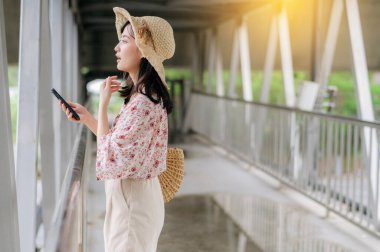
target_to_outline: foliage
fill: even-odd
[[[336,100],[336,106],[331,113],[351,117],[357,117],[357,113],[354,80],[351,72],[333,72],[330,77],[329,81],[329,85],[336,86],[338,89]],[[269,97],[269,103],[273,104],[284,105],[285,103],[282,72],[279,70],[275,70],[272,75]],[[252,83],[252,93],[255,101],[260,101],[261,85],[263,78],[263,71],[252,71],[251,75]],[[166,77],[169,79],[181,79],[190,80],[192,73],[190,69],[182,68],[166,68]],[[380,86],[371,84],[370,86],[376,118],[380,118]],[[14,94],[11,98],[11,106],[12,126],[13,142],[15,138],[17,115],[17,108],[18,96]],[[10,65],[8,68],[8,78],[10,87],[17,87],[18,69],[17,65]],[[123,103],[123,99],[114,95],[110,101],[109,110],[110,114],[118,114]],[[310,79],[306,71],[295,71],[294,76],[295,92],[297,92],[301,81]],[[236,92],[238,96],[242,97],[242,80],[240,72],[236,77]],[[224,71],[223,76],[225,93],[228,93],[228,85],[230,76],[228,71]],[[96,113],[98,104],[98,97],[94,96],[92,104],[92,110]],[[205,90],[208,82],[208,76],[207,71],[203,75],[203,81],[204,85],[203,90]],[[216,81],[214,77],[211,82],[212,94],[216,89]],[[175,88],[175,95],[179,95],[180,90]],[[370,71],[369,78],[371,80],[372,73]]]

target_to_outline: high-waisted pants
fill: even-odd
[[[133,179],[105,180],[106,202],[106,211],[103,231],[104,235],[105,249],[106,252],[155,252],[157,248],[158,239],[164,224],[164,217],[165,213],[163,197],[158,177],[148,179]]]

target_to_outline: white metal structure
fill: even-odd
[[[321,85],[319,101],[316,105],[316,109],[320,109],[321,104],[331,71],[337,39],[343,12],[346,11],[349,34],[349,38],[351,47],[352,70],[355,81],[355,91],[358,108],[358,117],[367,121],[374,121],[374,115],[373,104],[370,89],[370,85],[368,75],[368,70],[359,11],[358,0],[335,0],[333,3],[325,46],[322,58],[317,75],[316,82]],[[375,214],[380,221],[380,207],[378,197],[380,189],[374,186],[380,181],[376,158],[378,154],[379,145],[377,132],[373,132],[368,128],[363,128],[364,132],[365,151],[367,154],[367,160],[371,175],[371,191],[372,203],[374,204]]]
[[[18,213],[16,197],[15,171],[13,147],[11,124],[11,118],[10,101],[8,83],[8,78],[7,55],[5,36],[5,28],[3,2],[1,0],[0,3],[0,117],[2,118],[0,121],[0,137],[1,141],[0,148],[1,171],[0,196],[1,205],[0,224],[0,235],[1,239],[0,246],[0,251],[20,251],[19,242]]]
[[[2,251],[35,251],[36,243],[36,234],[41,223],[37,215],[42,211],[42,220],[46,235],[49,229],[54,211],[59,201],[58,199],[68,163],[68,158],[71,153],[77,126],[68,122],[58,106],[58,102],[51,94],[50,90],[53,86],[65,97],[69,100],[81,101],[82,96],[79,81],[78,41],[77,28],[72,11],[66,1],[32,0],[34,1],[21,1],[20,35],[19,54],[19,92],[15,163],[14,159],[10,116],[9,95],[7,75],[7,60],[5,40],[4,20],[1,20],[0,54],[1,62],[0,66],[1,76],[0,90],[1,98],[0,114],[5,120],[1,120],[0,135],[6,142],[0,146],[3,173],[1,181],[2,196],[1,219],[1,239],[0,246]],[[42,203],[36,200],[37,183],[42,183]],[[1,1],[1,19],[3,19],[3,6]]]
[[[244,99],[248,101],[253,101],[252,89],[251,74],[251,69],[249,47],[249,41],[246,21],[244,17],[236,23],[237,27],[233,35],[233,40],[230,70],[230,77],[229,82],[228,93],[230,97],[236,97],[236,89],[235,91],[237,73],[239,61],[240,57],[240,64],[242,76],[243,94]]]
[[[57,170],[52,168],[54,165],[55,158],[54,147],[55,140],[53,124],[53,111],[52,100],[53,98],[50,92],[52,80],[52,64],[51,36],[49,18],[49,6],[48,1],[43,0],[41,6],[41,49],[42,47],[40,64],[41,70],[39,88],[39,112],[38,110],[40,125],[39,124],[40,150],[41,163],[42,186],[43,198],[43,222],[46,226],[50,226],[51,221],[54,209],[58,196],[56,191],[58,188],[57,181],[55,181]]]
[[[21,251],[30,252],[34,251],[34,247],[36,234],[36,203],[37,169],[38,159],[37,155],[39,140],[38,133],[39,121],[39,95],[41,67],[40,63],[41,53],[40,55],[41,46],[40,42],[41,38],[41,31],[40,27],[41,21],[41,5],[42,1],[37,0],[31,1],[22,1],[21,4],[20,44],[19,61],[19,98],[16,141],[17,145],[16,162],[16,177],[18,208],[20,231],[20,245]],[[28,24],[36,24],[32,26]]]
[[[372,174],[368,173],[370,166],[367,160],[364,129],[368,129],[373,143],[375,140],[374,135],[380,132],[380,124],[357,119],[327,115],[322,113],[303,111],[296,109],[247,101],[194,92],[192,96],[191,119],[190,128],[205,137],[258,168],[277,178],[285,184],[299,191],[323,205],[329,211],[333,211],[350,221],[380,237],[377,217],[375,213],[379,198],[378,194],[372,195],[372,187],[379,188],[379,183],[374,185],[370,184]],[[308,141],[313,137],[311,125],[319,124],[319,131],[315,152],[309,153]],[[292,136],[290,133],[293,128],[292,121],[298,130],[299,141],[295,151],[290,144]],[[249,122],[245,124],[245,115],[247,110],[258,115],[263,109],[266,114],[265,121],[258,117],[251,117]],[[247,135],[251,127],[256,128],[260,125],[265,125],[265,129],[261,131],[254,131],[250,141],[246,141]],[[303,168],[298,170],[298,174],[294,177],[294,159],[298,160]],[[375,159],[378,169],[380,162],[380,156],[376,155]],[[256,143],[260,140],[262,142],[260,146]],[[294,158],[295,153],[300,156]]]
[[[360,226],[376,233],[379,224],[380,214],[378,124],[373,123],[374,115],[369,86],[367,63],[357,0],[334,0],[331,12],[325,44],[320,63],[316,62],[316,82],[320,84],[322,90],[326,87],[332,67],[342,15],[346,12],[352,56],[352,70],[355,81],[358,108],[360,120],[351,120],[295,110],[296,98],[294,83],[293,59],[286,4],[279,5],[278,12],[272,13],[265,62],[262,67],[264,71],[260,101],[268,104],[270,85],[275,64],[276,49],[279,45],[286,108],[253,103],[253,91],[251,79],[251,66],[249,32],[247,20],[252,13],[246,13],[234,18],[235,22],[230,63],[228,62],[230,74],[226,89],[223,79],[223,60],[217,22],[204,28],[204,22],[191,22],[179,21],[176,25],[186,32],[186,25],[193,25],[192,29],[199,27],[197,31],[191,30],[193,38],[192,87],[205,92],[210,96],[193,93],[190,112],[187,120],[192,129],[204,134],[258,165],[273,175],[325,205],[327,209],[335,211]],[[25,0],[21,2],[21,14],[19,52],[19,97],[16,146],[16,159],[14,158],[11,128],[9,90],[8,86],[3,1],[0,2],[0,123],[0,155],[2,176],[0,177],[1,203],[0,251],[35,251],[36,232],[40,225],[36,217],[42,207],[45,234],[49,233],[49,228],[54,218],[54,211],[70,191],[67,187],[62,195],[62,184],[71,185],[63,178],[73,177],[66,172],[70,160],[70,171],[74,173],[73,149],[74,143],[83,151],[84,145],[75,138],[79,126],[67,121],[49,92],[52,86],[68,99],[81,102],[82,97],[79,70],[80,64],[78,24],[73,12],[78,10],[77,1]],[[88,3],[81,11],[85,13],[109,8],[112,3]],[[236,83],[239,66],[242,78],[242,100],[236,100]],[[343,162],[350,152],[361,162],[359,166]],[[137,11],[158,6],[151,3],[136,3],[133,7]],[[41,206],[36,200],[37,185],[41,180],[43,198]],[[206,14],[215,15],[213,10],[197,10],[196,17],[202,17]],[[174,6],[170,11],[177,11],[189,15],[193,11]],[[55,231],[51,246],[55,248],[59,232]],[[208,72],[207,83],[203,83],[203,74],[207,67]],[[246,237],[242,235],[240,249],[244,249]],[[161,13],[170,12],[162,6],[156,9]],[[350,168],[354,169],[353,173],[345,172]],[[215,90],[211,86],[215,79]],[[61,214],[65,206],[60,205]],[[107,23],[108,19],[98,19]],[[209,39],[204,38],[209,31]],[[316,163],[324,168],[316,167]],[[357,179],[350,178],[357,175]]]

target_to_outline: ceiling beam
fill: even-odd
[[[178,26],[176,27],[187,26],[202,26],[209,25],[212,20],[211,19],[207,20],[201,19],[195,19],[191,18],[193,19],[165,19],[173,26]],[[115,22],[115,18],[111,18],[93,17],[89,17],[83,20],[84,25],[88,27],[92,25],[110,25],[113,29]]]
[[[180,25],[172,24],[173,31],[176,32],[195,31],[202,29],[206,29],[206,28],[210,27],[210,24],[196,24],[198,25],[190,24],[187,25],[185,24]],[[95,31],[103,32],[102,31],[106,32],[111,31],[115,31],[115,26],[113,25],[96,25],[86,26],[85,24],[84,29],[86,31],[92,32]]]
[[[114,29],[114,18],[112,8],[116,6],[123,7],[129,11],[133,16],[143,16],[147,15],[158,16],[168,20],[176,31],[186,29],[194,30],[205,29],[217,25],[222,22],[228,20],[241,17],[244,15],[277,3],[281,0],[244,0],[238,1],[224,0],[220,3],[216,1],[207,1],[203,0],[202,5],[187,7],[173,5],[177,2],[171,2],[167,5],[154,2],[142,2],[133,0],[126,2],[96,3],[92,4],[81,4],[80,11],[83,23],[86,29],[99,30],[109,30]],[[108,20],[107,15],[100,17],[96,17],[96,14],[104,14],[103,10],[110,14]],[[207,22],[201,23],[198,21],[201,19],[207,19]],[[93,12],[90,17],[89,12]],[[195,22],[195,24],[190,24],[190,22]]]
[[[202,0],[190,0],[192,1],[186,0],[168,0],[166,3],[171,6],[180,6],[199,7],[204,7],[218,4],[218,5],[222,4],[226,4],[235,3],[233,4],[240,3],[257,1],[258,0],[206,0],[208,1]],[[268,3],[271,0],[267,0]]]
[[[129,11],[133,15],[135,14],[132,12],[147,12],[145,13],[154,12],[158,13],[167,12],[178,12],[179,14],[183,14],[190,13],[197,14],[201,13],[206,14],[216,14],[214,10],[206,8],[191,8],[185,7],[169,6],[161,4],[157,4],[149,2],[133,1],[129,1],[127,2],[95,3],[82,5],[80,8],[81,13],[85,14],[89,12],[109,11],[112,12],[112,8],[117,6],[124,8]]]

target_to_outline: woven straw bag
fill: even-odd
[[[178,191],[180,187],[183,180],[184,174],[184,154],[182,149],[171,147],[167,147],[167,169],[158,176],[162,191],[165,203],[169,202],[175,195]]]

